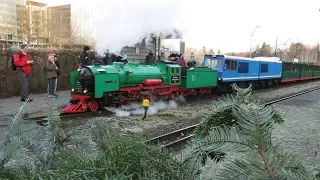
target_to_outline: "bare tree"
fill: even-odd
[[[301,59],[302,57],[302,55],[306,48],[305,45],[301,44],[303,43],[298,42],[296,43],[292,43],[289,48],[289,54],[292,59],[296,58]]]
[[[31,43],[32,35],[32,29],[35,27],[31,20],[31,10],[28,6],[22,5],[17,5],[16,14],[17,12],[17,17],[18,35],[18,39],[25,41],[29,44]]]
[[[59,6],[51,7],[47,9],[48,18],[48,34],[50,39],[49,43],[52,45],[56,45],[60,47],[64,45],[70,44],[72,40],[72,34],[71,25],[72,27],[71,20],[71,9],[70,5],[67,5],[63,6]]]

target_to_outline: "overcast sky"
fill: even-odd
[[[253,34],[252,45],[260,44],[264,41],[271,44],[271,46],[275,46],[276,39],[279,35],[279,42],[282,46],[289,38],[293,38],[287,42],[287,46],[291,42],[301,41],[301,42],[312,45],[316,44],[320,36],[320,0],[184,0],[181,4],[181,8],[184,19],[184,28],[186,31],[184,38],[187,47],[192,47],[199,48],[202,46],[212,48],[216,51],[220,48],[222,52],[239,51],[249,51],[250,47],[250,35],[257,25],[262,26]],[[43,0],[41,1],[53,5],[70,3],[73,5],[76,3],[82,6],[87,6],[87,2],[91,4],[95,1],[69,0]],[[145,0],[149,2],[154,1],[155,6],[163,1],[150,0]],[[106,1],[117,1],[115,0],[103,0]],[[164,9],[163,13],[167,13]]]

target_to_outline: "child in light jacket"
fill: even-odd
[[[48,58],[48,62],[46,64],[46,75],[48,80],[49,88],[49,96],[48,96],[49,98],[56,97],[58,96],[54,93],[56,85],[57,74],[56,69],[57,71],[57,65],[56,67],[54,56],[49,56]]]

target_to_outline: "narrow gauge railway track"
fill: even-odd
[[[174,150],[178,150],[184,148],[184,146],[188,139],[190,139],[195,136],[194,131],[196,128],[200,123],[198,124],[192,125],[181,129],[158,136],[146,141],[146,143],[154,145],[158,145],[161,147],[159,148],[164,148]],[[316,87],[308,90],[291,95],[281,98],[264,103],[265,106],[268,106],[290,99],[309,93],[319,90],[320,90],[320,87]]]
[[[101,113],[94,112],[78,113],[73,114],[67,113],[60,113],[59,116],[61,119],[62,120],[67,120],[81,118],[97,117],[102,116],[107,116],[111,114],[112,113],[106,110],[101,110]],[[31,121],[36,121],[38,125],[39,123],[40,125],[48,121],[48,115],[41,115],[43,116],[30,117],[24,118],[24,120]]]

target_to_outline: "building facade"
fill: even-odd
[[[0,0],[0,45],[4,46],[5,45],[19,44],[18,30],[17,17],[17,5],[20,5],[25,3],[25,1],[23,0]]]
[[[93,11],[92,9],[77,7],[69,4],[56,6],[48,6],[45,4],[37,1],[25,0],[0,0],[0,43],[11,44],[9,45],[16,44],[26,43],[32,46],[36,46],[40,47],[51,46],[82,45],[94,45],[94,41],[91,35],[92,31],[91,21],[90,17],[92,17]]]

